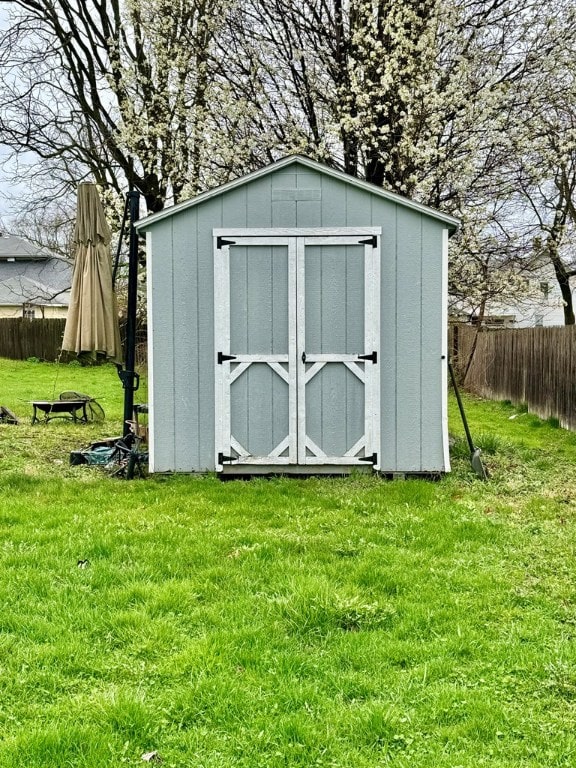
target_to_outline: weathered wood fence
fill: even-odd
[[[24,360],[31,358],[53,362],[59,359],[65,324],[65,319],[38,319],[30,320],[22,318],[0,318],[0,356],[11,359]],[[136,364],[143,367],[147,360],[147,332],[145,324],[141,324],[136,331]],[[125,324],[121,323],[120,331],[123,344],[125,336]],[[64,362],[75,357],[74,353],[64,353]]]
[[[543,418],[556,417],[564,428],[576,430],[576,326],[501,330],[480,330],[467,326],[458,326],[451,331],[452,357],[459,375],[463,375],[477,336],[476,346],[468,372],[463,383],[467,390],[491,399],[509,400],[516,404],[525,403],[530,411]]]
[[[42,360],[53,361],[57,359],[60,352],[64,330],[65,320],[60,318],[30,320],[22,318],[1,318],[0,323],[0,357],[24,360],[34,357]]]

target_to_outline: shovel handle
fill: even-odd
[[[469,429],[462,401],[454,372],[451,362],[448,359],[448,366],[457,401],[466,436],[471,453],[474,453],[475,448]]]

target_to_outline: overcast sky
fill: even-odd
[[[5,225],[13,208],[17,207],[17,200],[19,193],[18,186],[9,182],[9,175],[4,167],[7,155],[7,150],[0,145],[0,221]],[[0,0],[0,30],[5,29],[8,24],[8,6],[11,4],[6,0]],[[0,110],[2,109],[0,104]]]
[[[9,169],[6,165],[7,150],[0,146],[0,219],[5,226],[8,219],[13,215],[18,213],[18,202],[23,190],[18,184],[11,181]]]

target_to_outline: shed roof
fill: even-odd
[[[442,212],[357,178],[300,155],[291,155],[225,184],[200,194],[195,197],[164,209],[158,213],[152,214],[142,219],[135,225],[137,230],[144,230],[160,221],[184,211],[212,198],[226,193],[276,171],[296,165],[322,173],[390,201],[427,215],[444,223],[453,231],[457,229],[460,223],[458,219]]]

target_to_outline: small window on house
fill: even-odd
[[[542,315],[535,315],[534,318],[535,323],[535,327],[543,327],[544,322],[544,316]]]
[[[33,320],[35,317],[35,309],[34,305],[28,304],[24,304],[23,307],[23,317],[24,319]]]
[[[544,298],[548,298],[550,287],[549,283],[545,281],[541,282],[540,283],[540,290],[543,295]]]

